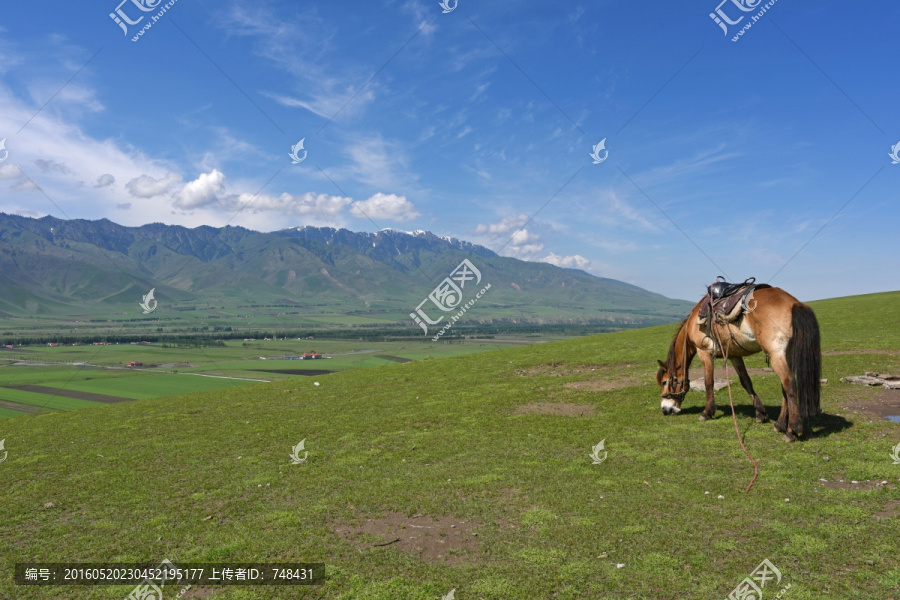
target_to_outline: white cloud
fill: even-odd
[[[329,220],[339,215],[352,200],[346,197],[332,196],[325,194],[307,193],[299,195],[293,195],[286,193],[276,196],[264,194],[255,195],[248,193],[227,196],[219,204],[219,208],[229,211],[236,211],[247,205],[243,210],[254,213],[275,212],[285,215],[310,216],[319,219]]]
[[[116,203],[126,203],[134,198],[124,187],[113,185],[115,181],[131,181],[144,176],[164,179],[170,170],[163,161],[154,160],[121,140],[112,138],[98,139],[81,128],[81,116],[104,109],[94,98],[95,92],[84,84],[77,86],[73,81],[36,119],[33,99],[10,86],[7,81],[0,79],[0,131],[18,131],[25,122],[28,126],[19,134],[9,137],[15,148],[14,159],[32,181],[22,176],[14,163],[0,164],[0,179],[10,179],[16,183],[0,199],[0,210],[10,212],[26,204],[38,212],[92,219],[114,216]],[[159,220],[159,206],[152,203],[140,203],[127,213],[130,223],[139,224]],[[16,68],[28,91],[44,90],[39,77],[24,69],[32,62]],[[32,194],[38,185],[52,201]],[[58,90],[58,80],[54,88],[42,97],[41,104]],[[81,49],[73,48],[73,55],[81,55]]]
[[[196,179],[184,184],[173,205],[183,209],[193,209],[217,203],[221,195],[225,193],[224,183],[225,175],[220,171],[215,169],[208,173],[203,173]]]
[[[147,175],[142,175],[129,181],[125,187],[132,196],[140,198],[150,198],[165,194],[182,181],[182,176],[173,172],[169,172],[164,177],[157,179]]]
[[[507,216],[495,223],[477,225],[475,229],[476,234],[486,235],[490,240],[487,244],[492,247],[503,255],[530,261],[539,260],[539,254],[545,248],[540,234],[527,229],[525,225],[530,222],[530,218],[525,214]]]
[[[12,186],[12,189],[16,191],[28,191],[37,190],[38,186],[31,180],[26,178],[19,181]]]
[[[511,236],[512,244],[516,246],[524,246],[541,240],[540,235],[529,231],[523,228],[515,231]]]
[[[573,268],[588,270],[592,267],[592,261],[578,254],[570,255],[560,255],[553,252],[545,255],[545,246],[541,234],[525,227],[526,223],[536,223],[525,214],[507,216],[497,222],[489,224],[479,224],[476,228],[475,233],[489,236],[492,240],[491,246],[502,255],[534,262],[543,262],[566,268]],[[547,224],[540,225],[552,229],[553,225]]]
[[[36,159],[34,162],[38,167],[42,173],[58,173],[64,175],[69,175],[73,174],[72,170],[70,169],[64,164],[55,160]]]
[[[246,192],[234,193],[227,190],[225,174],[216,169],[206,173],[201,173],[195,180],[187,182],[176,195],[173,206],[183,210],[192,210],[203,209],[234,215],[240,213],[244,225],[250,227],[254,226],[263,230],[285,227],[285,217],[304,217],[304,222],[313,222],[319,224],[334,224],[352,201],[351,198],[311,192],[300,194],[283,193],[279,195],[267,194],[257,194]],[[258,214],[263,218],[251,218]],[[388,199],[399,198],[389,195]],[[387,203],[396,207],[397,203]]]
[[[360,218],[368,218],[374,220],[381,219],[395,221],[408,221],[417,218],[420,214],[406,197],[393,194],[377,193],[364,201],[358,202],[351,208],[351,215]]]
[[[98,177],[94,187],[98,188],[107,187],[115,183],[115,177],[111,174],[104,174]]]
[[[509,248],[511,256],[516,256],[526,260],[535,260],[535,255],[541,252],[544,248],[544,244],[540,243],[538,244],[527,244],[519,246],[510,246]]]
[[[546,262],[562,268],[575,268],[585,270],[589,269],[591,265],[591,261],[580,255],[561,256],[551,252],[550,254],[542,258],[540,262]]]
[[[7,179],[15,179],[20,177],[21,173],[17,166],[8,163],[6,164],[0,164],[0,180]]]
[[[501,221],[487,225],[481,224],[477,225],[475,232],[481,234],[486,234],[494,236],[510,232],[521,227],[527,223],[529,219],[527,215],[521,214],[522,215],[504,217]]]

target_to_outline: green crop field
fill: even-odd
[[[303,372],[340,371],[389,365],[404,360],[415,360],[468,354],[531,343],[547,338],[503,338],[496,340],[474,340],[451,344],[398,342],[364,343],[357,341],[313,340],[256,340],[249,342],[230,341],[219,346],[195,347],[169,347],[163,344],[130,344],[18,347],[0,354],[0,418],[23,416],[27,413],[1,403],[7,401],[42,410],[69,410],[103,404],[87,397],[75,398],[54,394],[78,392],[138,400],[248,385],[303,376]],[[311,349],[317,349],[327,358],[312,360],[283,360],[284,356],[299,356]],[[143,363],[140,367],[124,367],[131,360]],[[18,389],[22,386],[41,386],[48,389]]]
[[[12,401],[18,403],[34,408],[44,410],[70,410],[98,406],[99,403],[90,401],[22,390],[11,388],[4,388],[0,393],[0,400]],[[13,416],[22,416],[23,413],[16,411]]]
[[[864,407],[891,401],[886,390],[840,383],[840,377],[868,372],[900,373],[900,292],[813,302],[823,333],[823,415],[813,421],[813,433],[790,445],[768,424],[755,423],[747,395],[736,385],[737,424],[761,472],[750,493],[743,493],[753,471],[735,436],[726,390],[718,391],[716,419],[698,422],[703,394],[689,393],[680,416],[662,416],[654,374],[675,328],[669,325],[519,347],[391,364],[375,354],[410,357],[428,349],[374,344],[375,353],[344,354],[347,370],[313,378],[301,377],[88,408],[65,413],[51,412],[0,420],[0,437],[9,456],[0,465],[0,598],[122,599],[134,586],[15,586],[12,567],[21,562],[325,562],[326,579],[321,586],[194,586],[181,597],[219,599],[439,600],[454,589],[455,599],[666,599],[726,597],[766,558],[778,569],[782,580],[768,582],[764,598],[900,599],[900,467],[889,456],[900,440],[899,424],[867,414]],[[209,361],[181,357],[212,371],[214,361],[234,372],[239,364],[316,367],[336,361],[259,361],[261,346],[208,348]],[[747,360],[756,387],[772,418],[781,406],[780,386],[760,355]],[[149,373],[128,373],[137,392],[165,393]],[[129,379],[107,376],[97,382],[111,394]],[[291,448],[305,439],[306,461],[292,465]],[[602,439],[605,459],[596,465],[588,455]],[[344,343],[330,352],[370,349],[368,344]],[[10,370],[30,367],[2,367],[3,386]],[[380,360],[380,368],[352,368]],[[123,361],[125,353],[102,355]]]

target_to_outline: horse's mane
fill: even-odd
[[[666,369],[668,373],[673,374],[675,373],[677,368],[676,361],[675,347],[678,335],[682,330],[690,317],[687,317],[683,320],[682,320],[671,341],[666,360]]]

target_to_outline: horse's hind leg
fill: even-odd
[[[768,422],[769,418],[763,404],[753,388],[752,382],[743,360],[742,357],[736,356],[730,359],[739,377],[740,383],[750,396],[753,402],[756,414],[756,421],[762,423]]]
[[[774,424],[774,428],[779,432],[786,433],[787,429],[788,409],[788,404],[787,395],[782,387],[782,394],[783,398],[782,407],[778,418]]]
[[[793,378],[788,360],[785,354],[771,356],[772,367],[781,380],[783,397],[782,410],[774,426],[776,430],[783,433],[785,441],[795,441],[803,432],[803,421],[800,414],[799,405],[794,391]]]

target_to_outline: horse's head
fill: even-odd
[[[687,392],[690,390],[690,382],[685,375],[684,379],[679,379],[677,373],[678,370],[674,364],[668,365],[662,361],[658,361],[659,367],[656,378],[657,382],[661,389],[661,408],[664,415],[677,414],[681,411],[681,405]]]

